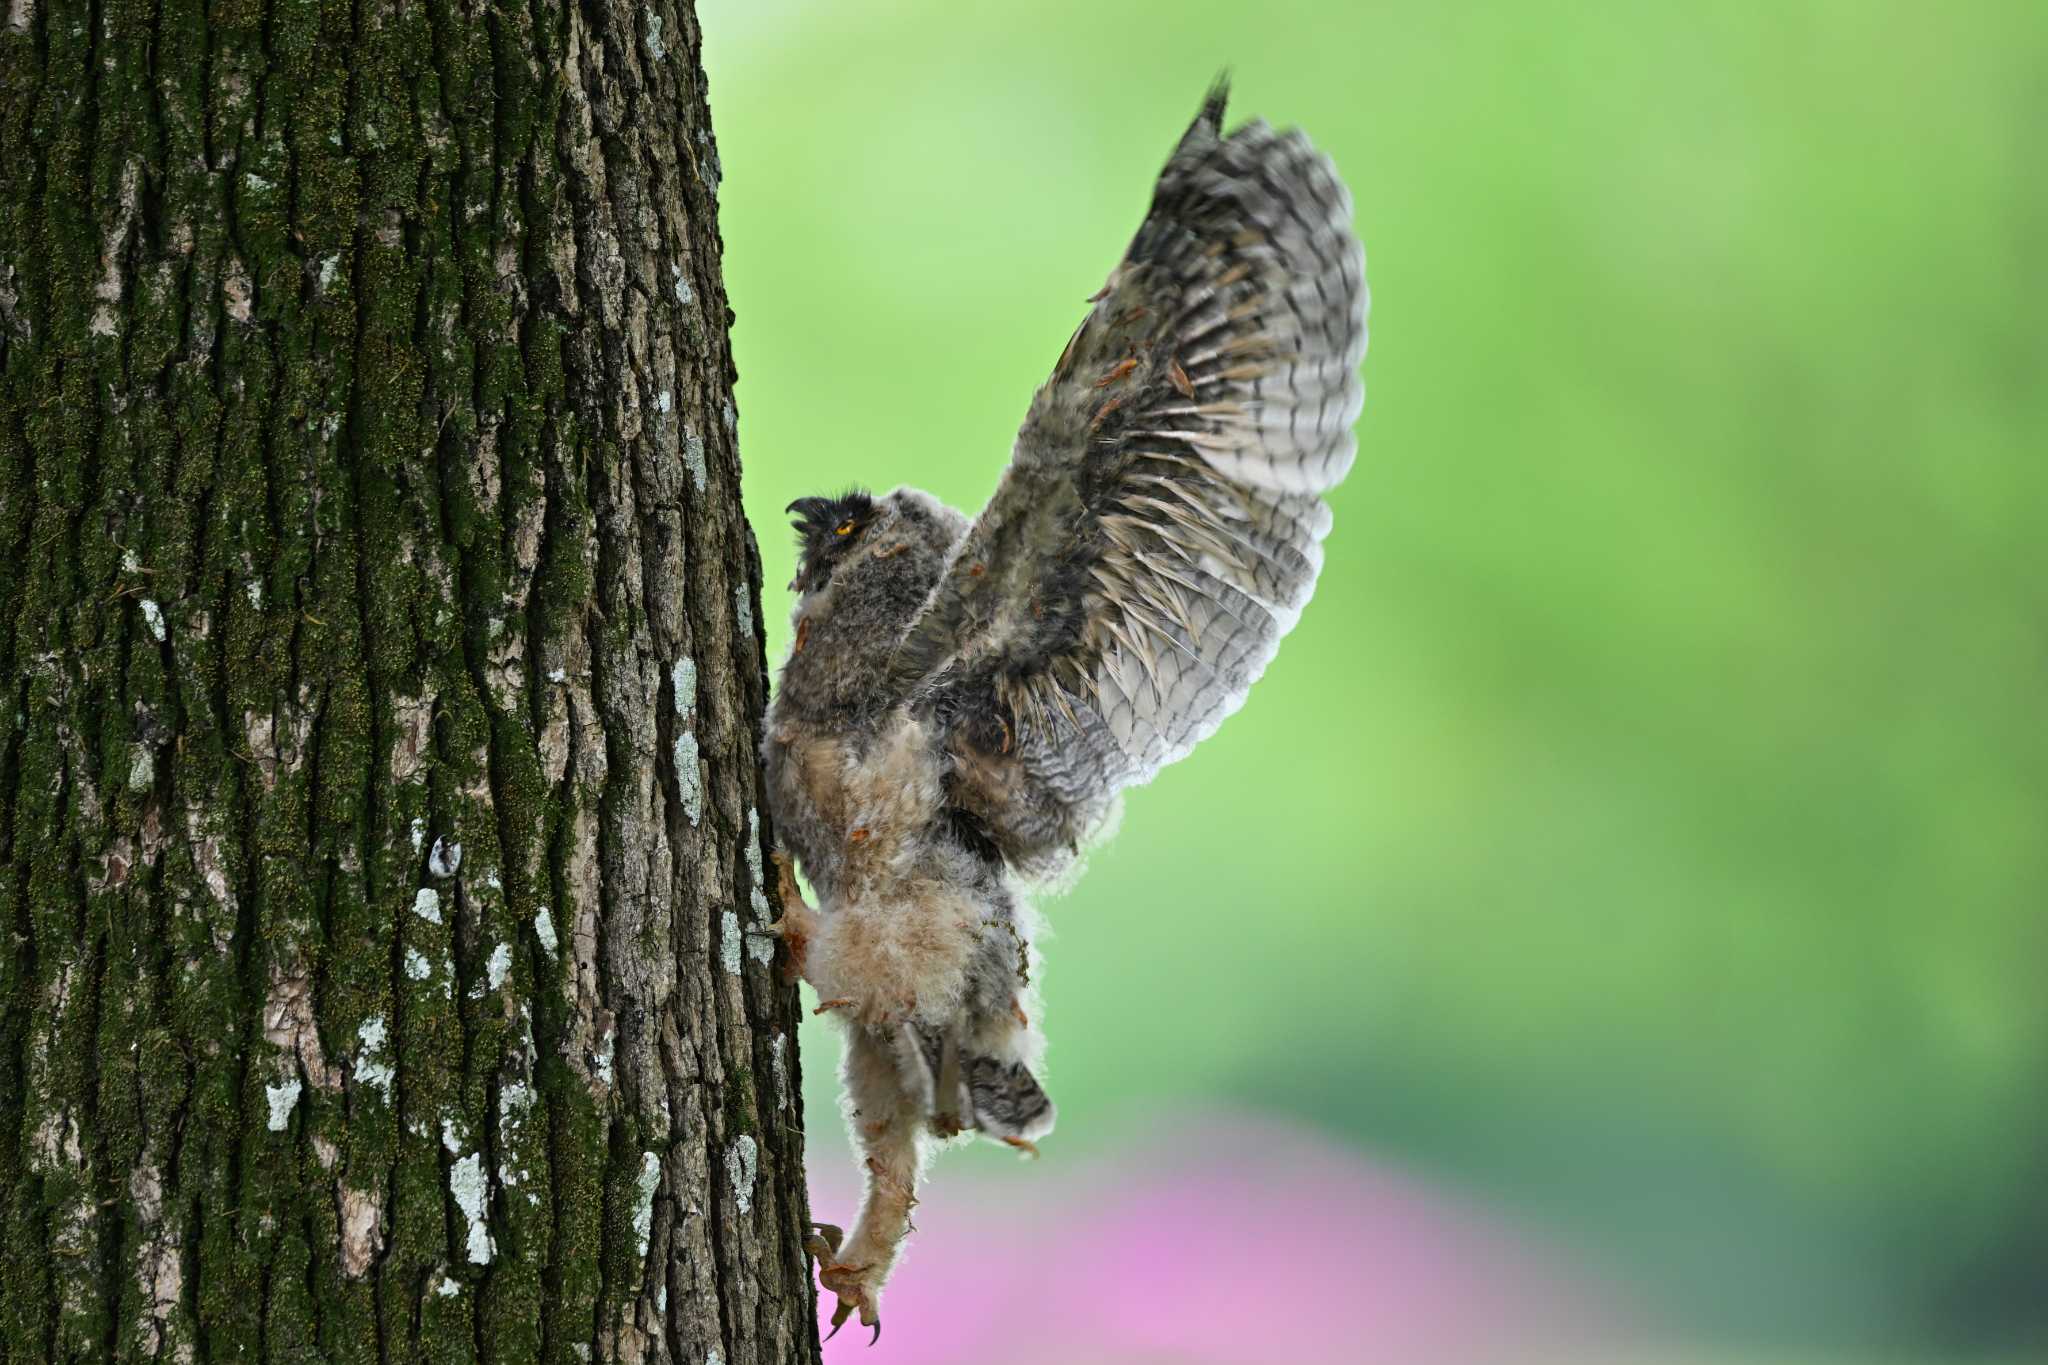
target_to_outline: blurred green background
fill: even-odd
[[[772,586],[790,574],[782,504],[802,494],[914,482],[971,511],[988,495],[1025,405],[1142,214],[1152,177],[1218,67],[1235,69],[1233,114],[1304,126],[1352,185],[1374,299],[1359,465],[1341,489],[1319,595],[1246,708],[1198,753],[1131,797],[1121,835],[1047,912],[1050,1079],[1070,1146],[1114,1142],[1123,1116],[1210,1100],[1287,1113],[1541,1228],[1701,1339],[1738,1352],[1813,1351],[1859,1359],[2035,1358],[2048,1344],[2048,638],[2048,269],[2048,5],[2014,4],[951,4],[704,0],[748,497]],[[834,1040],[821,1029],[804,1046],[813,1131],[832,1141]],[[787,650],[786,596],[770,589],[771,659]]]

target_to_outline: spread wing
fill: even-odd
[[[1163,169],[1148,216],[1031,406],[1003,479],[892,659],[892,679],[943,724],[956,759],[955,802],[1016,862],[1026,862],[1089,834],[1118,793],[1186,753],[1239,706],[1311,595],[1330,518],[1321,495],[1341,480],[1353,461],[1368,295],[1345,187],[1303,135],[1253,122],[1223,137],[1219,84]]]

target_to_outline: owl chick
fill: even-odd
[[[970,1131],[1028,1150],[1053,1127],[1055,1108],[1035,1077],[1042,1046],[1034,988],[1033,916],[1020,887],[1059,876],[1110,817],[1121,793],[1192,749],[1240,705],[1312,593],[1331,516],[1322,499],[1353,463],[1368,296],[1346,189],[1303,135],[1254,122],[1223,135],[1224,85],[1217,84],[1164,167],[1146,218],[1031,405],[998,488],[975,520],[911,488],[792,502],[800,541],[792,644],[767,721],[763,757],[776,828],[819,897],[806,907],[783,860],[781,933],[792,970],[807,979],[846,1032],[842,1071],[847,1119],[865,1158],[866,1192],[849,1236],[821,1224],[811,1247],[838,1302],[834,1331],[854,1313],[879,1333],[879,1294],[903,1245],[927,1148]]]

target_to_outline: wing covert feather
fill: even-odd
[[[894,657],[893,679],[948,725],[959,768],[957,796],[1017,862],[1085,838],[1123,788],[1143,782],[1209,735],[1241,702],[1312,594],[1331,517],[1321,495],[1343,479],[1354,458],[1368,302],[1362,251],[1350,227],[1351,201],[1329,162],[1297,131],[1277,132],[1258,120],[1222,137],[1219,86],[1163,168],[1147,218],[1029,409],[1004,477]]]

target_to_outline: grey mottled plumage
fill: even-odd
[[[1145,221],[1031,405],[1000,486],[974,522],[917,490],[800,500],[796,636],[770,715],[763,749],[777,829],[820,897],[813,914],[785,881],[785,929],[801,971],[846,1025],[848,1117],[868,1158],[868,1193],[850,1239],[821,1244],[825,1283],[868,1323],[906,1230],[923,1140],[973,1129],[1025,1146],[1051,1129],[1054,1109],[1037,1082],[1030,911],[1016,883],[1058,875],[1111,814],[1120,793],[1189,751],[1241,703],[1312,593],[1330,516],[1321,496],[1346,474],[1354,455],[1368,291],[1345,188],[1303,135],[1253,122],[1224,137],[1220,84],[1167,161]]]

